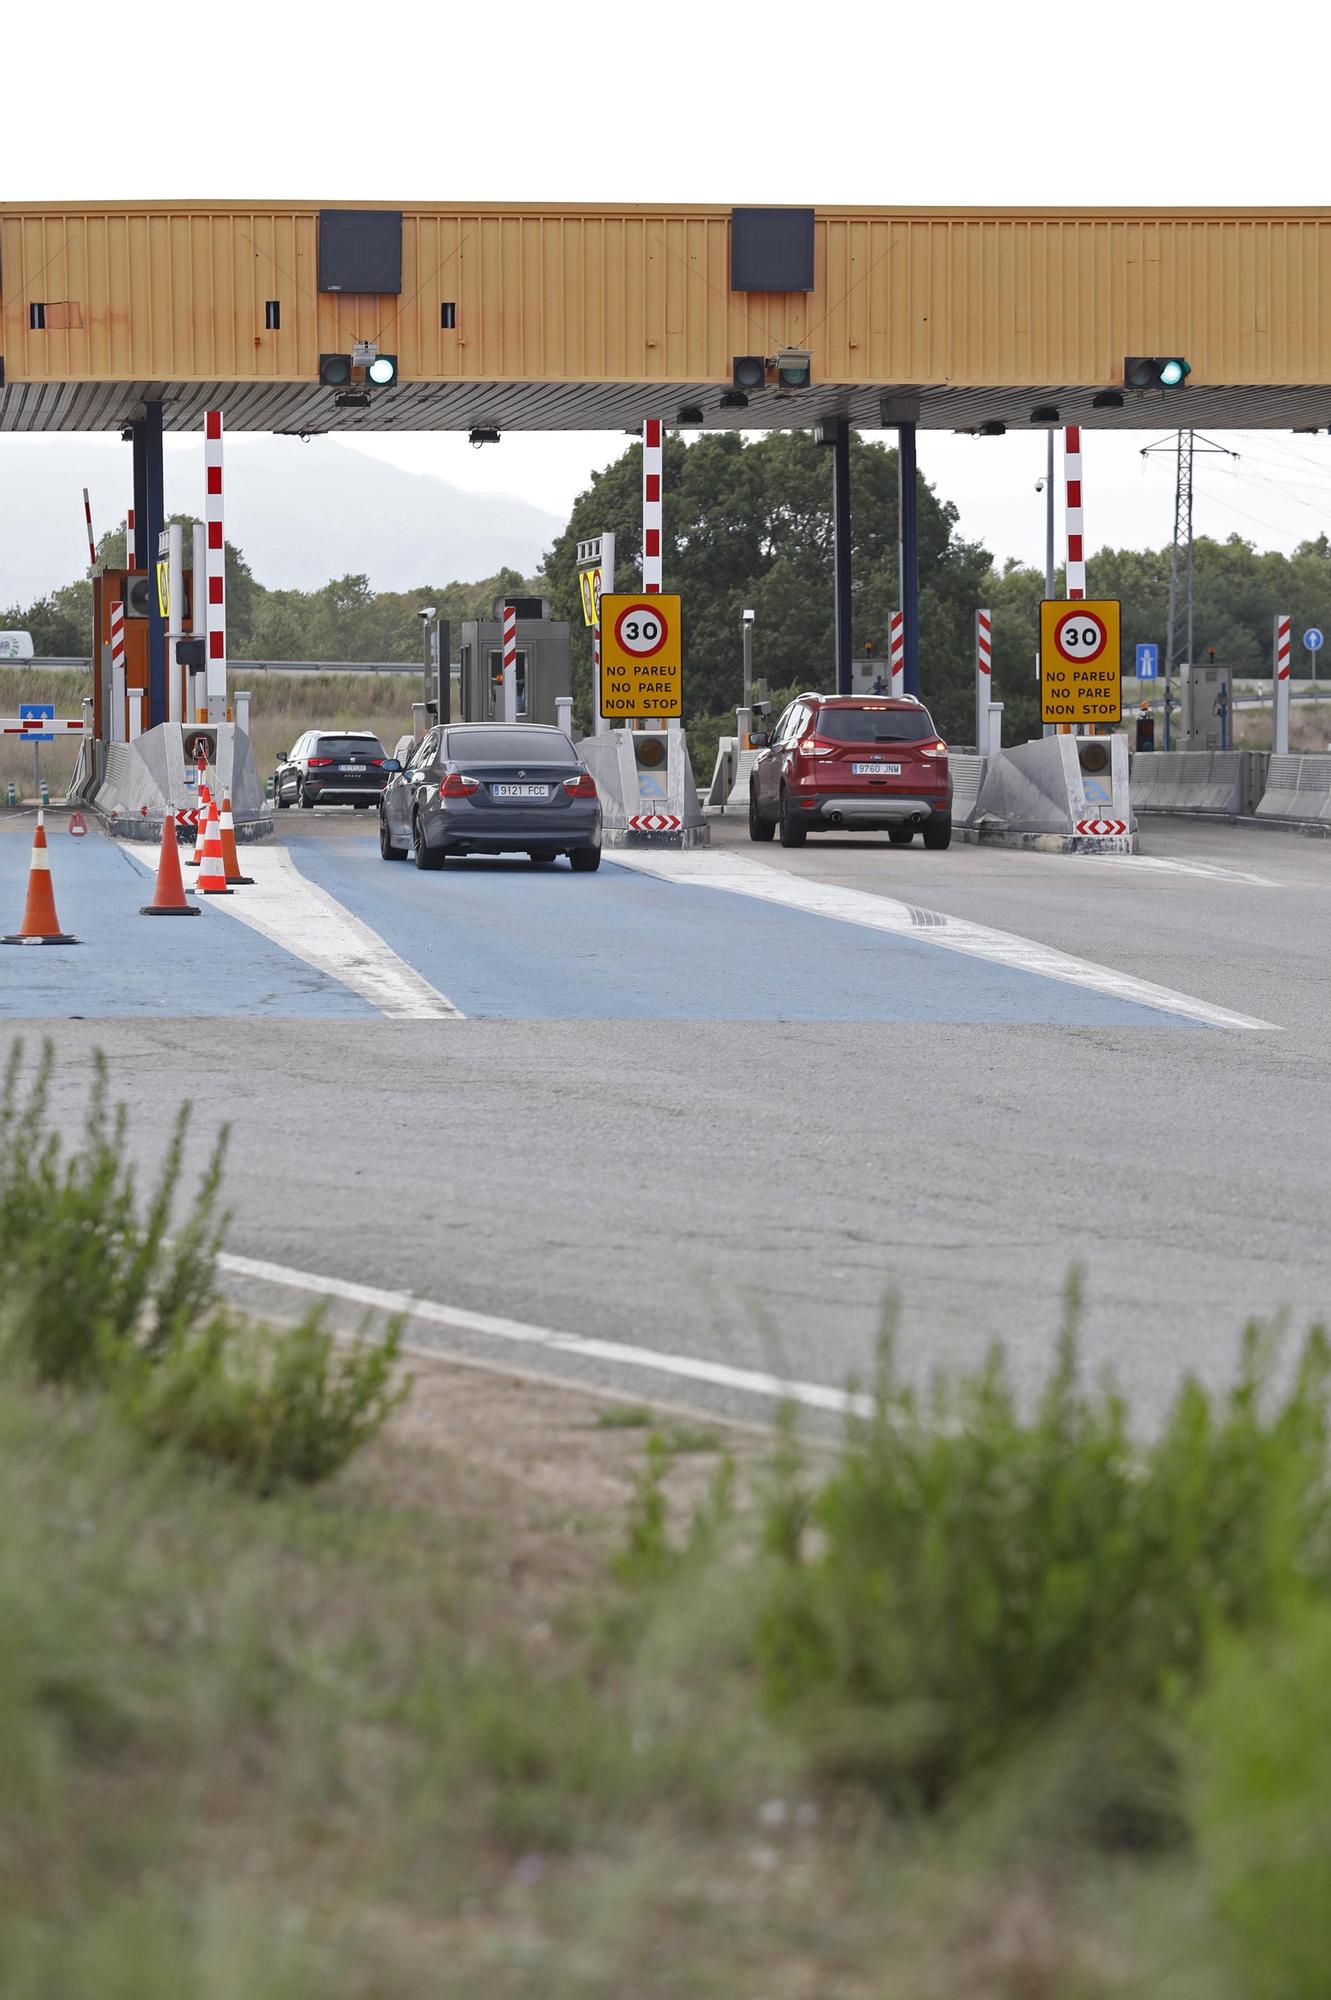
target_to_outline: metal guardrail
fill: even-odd
[[[387,662],[303,661],[255,661],[230,658],[227,669],[232,678],[242,674],[276,673],[285,674],[312,673],[393,674],[420,679],[422,669],[419,661]],[[68,656],[45,656],[28,661],[0,660],[0,666],[18,669],[81,670],[91,675],[92,658]]]

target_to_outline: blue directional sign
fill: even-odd
[[[19,721],[30,718],[54,718],[56,712],[54,703],[19,703]],[[25,732],[23,741],[50,742],[55,740],[54,733]]]
[[[1158,662],[1159,648],[1156,644],[1139,643],[1136,647],[1136,675],[1139,680],[1158,678]]]
[[[1307,629],[1303,635],[1303,645],[1309,651],[1314,653],[1320,649],[1323,643],[1323,632],[1318,628],[1312,627]]]

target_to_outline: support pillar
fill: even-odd
[[[917,424],[913,422],[900,422],[898,430],[899,488],[899,583],[902,624],[904,693],[919,698],[921,691],[919,624],[918,531],[918,492],[916,438]]]
[[[164,524],[164,494],[161,402],[145,403],[143,417],[132,425],[134,503],[134,569],[152,574],[158,553],[158,540]],[[145,727],[151,728],[167,720],[167,657],[166,634],[154,584],[149,590],[148,645],[148,682]]]
[[[852,693],[852,536],[850,478],[850,426],[848,417],[838,417],[833,437],[833,519],[836,688],[839,696]]]

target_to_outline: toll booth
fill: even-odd
[[[1233,747],[1233,711],[1232,666],[1209,662],[1205,664],[1185,663],[1180,670],[1180,710],[1177,747],[1185,751],[1224,751]]]
[[[459,628],[459,710],[454,719],[469,722],[502,720],[502,614],[506,600],[517,608],[516,720],[553,726],[558,722],[556,702],[571,695],[572,670],[570,628],[568,621],[550,619],[548,599],[496,599],[492,619],[463,621]]]
[[[891,694],[891,668],[889,660],[864,656],[852,660],[852,694],[861,697],[883,696]]]

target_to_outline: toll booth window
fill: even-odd
[[[527,712],[527,655],[525,649],[519,649],[516,654],[515,673],[516,695],[516,718],[523,719]],[[492,713],[499,714],[502,708],[502,678],[503,666],[502,649],[496,648],[490,651],[490,681],[492,697]]]
[[[923,740],[937,735],[931,720],[923,709],[894,710],[883,708],[838,708],[823,708],[817,719],[816,734],[821,739],[837,742],[907,742]]]

